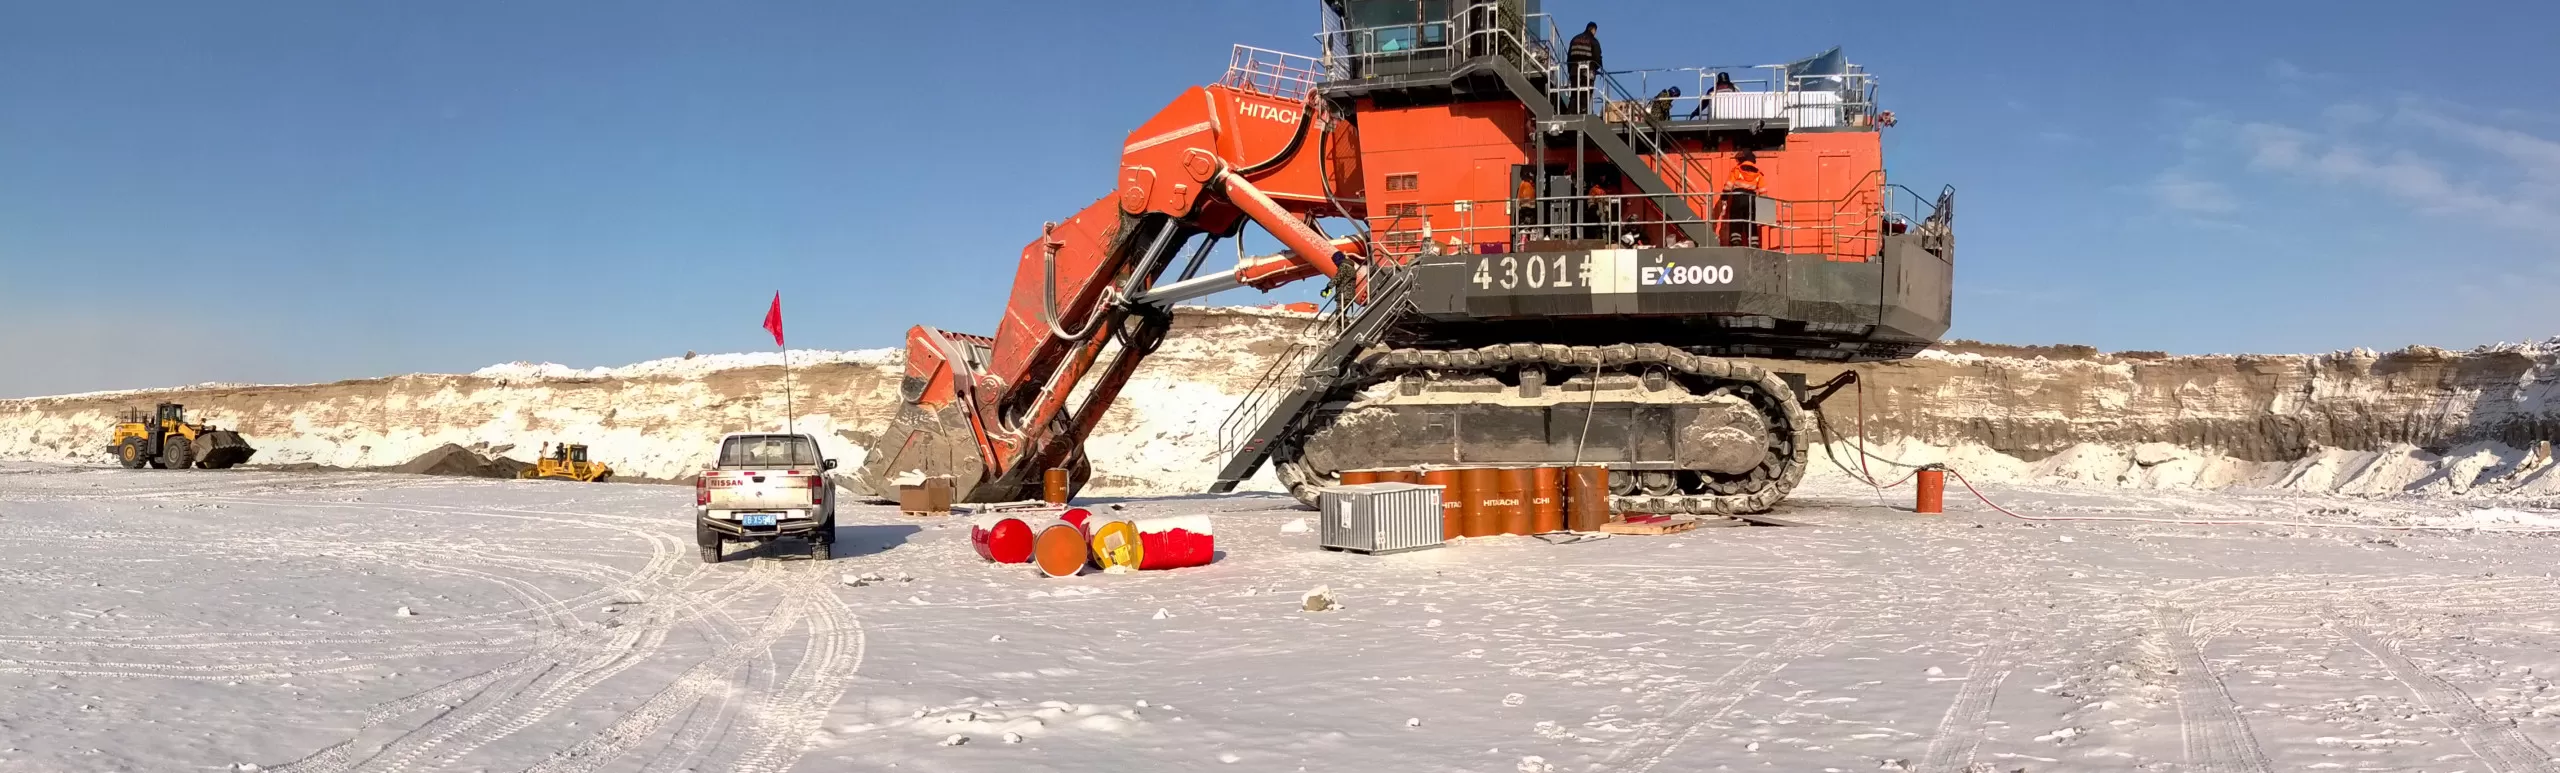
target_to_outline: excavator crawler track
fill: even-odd
[[[1473,349],[1386,349],[1357,356],[1306,426],[1273,449],[1278,475],[1300,501],[1313,503],[1318,488],[1335,482],[1344,470],[1418,466],[1555,466],[1595,464],[1612,469],[1612,509],[1619,512],[1721,514],[1767,512],[1791,493],[1804,474],[1816,427],[1790,386],[1755,363],[1693,354],[1660,344],[1589,346],[1506,344]]]

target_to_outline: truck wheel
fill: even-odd
[[[163,463],[170,469],[191,469],[194,465],[194,455],[189,440],[182,437],[170,437],[163,441]]]
[[[723,559],[723,542],[719,533],[698,518],[695,524],[697,541],[701,551],[702,563],[720,563]]]
[[[828,541],[812,540],[809,547],[808,554],[809,559],[813,561],[828,561],[832,559],[831,545]]]
[[[119,464],[127,469],[139,469],[145,466],[149,460],[144,457],[140,440],[136,438],[128,438],[117,445],[117,453]]]

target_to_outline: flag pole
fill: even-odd
[[[792,376],[787,346],[782,351],[783,366],[785,371],[786,393],[786,434],[796,434],[796,412],[793,408],[793,394]]]

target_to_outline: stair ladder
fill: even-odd
[[[1270,366],[1218,428],[1220,453],[1228,459],[1208,491],[1227,494],[1253,475],[1269,457],[1275,441],[1298,427],[1312,414],[1354,356],[1376,343],[1404,312],[1412,269],[1408,267],[1382,266],[1371,271],[1370,302],[1354,310],[1340,299],[1310,323],[1307,333],[1330,329],[1331,337],[1322,339],[1302,333]]]

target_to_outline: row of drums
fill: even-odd
[[[1535,534],[1562,531],[1598,531],[1610,518],[1607,469],[1596,466],[1569,467],[1385,469],[1348,471],[1341,474],[1343,485],[1388,482],[1415,483],[1442,487],[1442,532],[1445,538]]]

